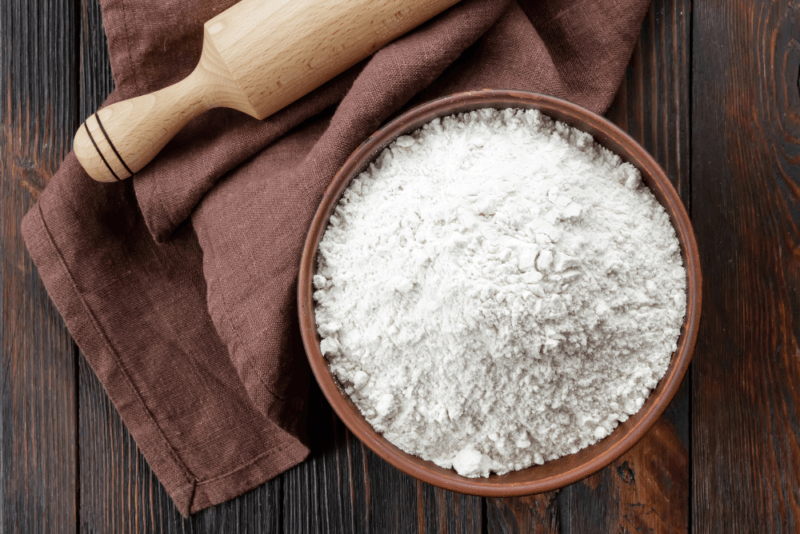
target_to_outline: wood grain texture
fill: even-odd
[[[687,532],[689,525],[689,477],[690,461],[688,384],[686,378],[680,391],[655,427],[630,451],[616,462],[596,475],[562,490],[556,500],[560,522],[560,533],[604,532],[647,532],[670,533]],[[619,92],[607,116],[644,146],[659,162],[675,186],[687,207],[691,207],[690,130],[690,50],[691,0],[654,0],[644,21],[639,42]]]
[[[453,5],[460,0],[394,0],[390,2],[374,2],[370,0],[331,0],[321,3],[316,0],[242,0],[205,23],[205,37],[211,41],[221,60],[245,96],[253,111],[246,111],[259,119],[266,118],[361,61],[389,42],[411,30]]]
[[[796,1],[731,1],[707,0],[696,3],[694,15],[692,173],[693,216],[705,279],[704,310],[692,375],[693,503],[694,532],[797,532],[800,528],[800,357],[797,346],[800,332],[800,104],[800,4]]]
[[[312,391],[309,412],[309,435],[311,452],[307,460],[282,475],[283,491],[284,531],[296,533],[314,533],[365,532],[369,525],[369,516],[366,512],[369,498],[365,475],[365,464],[364,450],[360,442],[351,435],[322,398],[318,388],[314,387]]]
[[[492,498],[487,499],[487,532],[502,534],[520,534],[524,533],[547,534],[561,532],[559,520],[559,503],[556,499],[559,490],[542,494],[515,498],[506,498],[502,499]]]
[[[465,495],[442,489],[417,481],[418,512],[421,517],[419,524],[419,531],[424,534],[431,533],[466,534],[483,532],[485,522],[483,512],[484,498]]]
[[[75,347],[57,311],[46,294],[36,269],[26,252],[19,228],[23,216],[34,203],[68,149],[71,130],[75,128],[77,95],[74,83],[78,68],[72,54],[77,33],[72,2],[68,0],[6,1],[0,2],[0,171],[0,249],[2,253],[0,297],[2,355],[0,361],[0,532],[74,532],[78,503],[76,491],[76,428]]]
[[[374,533],[392,532],[405,533],[480,533],[482,523],[482,498],[462,495],[430,486],[404,474],[381,459],[354,437],[333,412],[317,387],[313,387],[309,417],[309,430],[312,450],[308,459],[283,475],[283,524],[286,532],[309,533],[369,532]]]

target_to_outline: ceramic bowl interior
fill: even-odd
[[[408,474],[436,486],[463,493],[486,496],[518,496],[554,490],[589,476],[613,462],[633,446],[655,423],[675,394],[688,367],[697,336],[701,306],[701,276],[697,246],[689,218],[676,191],[659,165],[638,143],[603,117],[564,100],[540,94],[518,91],[485,90],[456,94],[435,100],[408,111],[382,128],[355,150],[336,175],[326,191],[310,228],[302,257],[298,283],[299,319],[303,341],[311,368],[321,389],[334,410],[351,431],[381,458]],[[639,169],[644,181],[667,211],[676,230],[687,275],[687,311],[676,350],[666,373],[640,410],[601,441],[578,452],[535,466],[503,475],[493,475],[487,478],[467,478],[398,449],[375,431],[339,387],[321,353],[315,324],[312,281],[316,268],[317,246],[327,227],[329,218],[345,188],[380,152],[398,136],[409,133],[435,118],[486,107],[495,108],[534,108],[549,116],[593,135],[596,141]]]

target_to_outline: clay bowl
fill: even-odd
[[[435,100],[410,110],[383,127],[367,140],[348,158],[327,189],[310,227],[301,261],[298,292],[299,318],[303,341],[312,370],[321,389],[335,411],[349,429],[376,454],[400,470],[423,481],[449,490],[481,496],[516,496],[546,492],[574,483],[604,468],[629,450],[655,423],[676,393],[689,364],[697,335],[701,306],[701,276],[697,246],[689,218],[677,193],[662,169],[652,157],[628,135],[604,118],[579,106],[554,97],[519,91],[484,90],[457,94]],[[587,448],[541,465],[499,476],[493,475],[488,478],[467,478],[401,451],[376,432],[339,388],[320,350],[314,315],[312,277],[315,272],[317,247],[339,198],[353,177],[357,176],[378,153],[397,137],[413,131],[434,118],[485,107],[500,108],[535,108],[547,115],[593,135],[595,140],[638,168],[645,182],[668,212],[676,230],[688,276],[688,307],[677,348],[666,373],[639,412],[620,425],[606,438]]]

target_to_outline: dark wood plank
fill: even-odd
[[[695,5],[693,50],[692,215],[699,246],[704,277],[703,317],[692,371],[693,525],[694,532],[797,532],[800,528],[800,353],[797,348],[800,331],[800,111],[800,5],[795,1],[740,0],[736,1],[703,0]]]
[[[308,459],[283,475],[284,487],[283,509],[285,531],[293,533],[372,532],[418,532],[417,488],[416,482],[383,462],[350,433],[335,415],[317,388],[313,386],[309,414],[309,434],[311,453]]]
[[[365,474],[367,489],[367,505],[368,531],[376,533],[386,532],[407,533],[420,532],[417,486],[416,480],[396,469],[381,459],[370,450],[363,446],[365,454]]]
[[[487,499],[488,532],[557,532],[581,534],[587,532],[687,532],[689,522],[689,419],[688,388],[685,383],[668,411],[654,428],[628,453],[608,468],[585,480],[561,490],[554,500],[550,495],[519,499]],[[639,42],[619,92],[607,115],[641,143],[662,165],[688,206],[690,189],[690,108],[689,104],[691,0],[654,0],[644,21]]]
[[[46,293],[37,272],[26,251],[20,232],[21,219],[34,203],[68,149],[76,122],[77,66],[73,53],[77,33],[75,9],[71,0],[5,0],[0,3],[0,86],[3,95],[0,104],[0,176],[2,191],[0,203],[0,271],[2,279],[0,305],[2,311],[0,377],[0,532],[74,532],[76,527],[76,426],[75,347],[58,313]]]
[[[669,419],[663,416],[642,441],[627,454],[599,473],[562,491],[559,496],[560,515],[564,532],[620,532],[624,533],[647,532],[688,532],[689,485],[688,456],[675,451],[685,450],[683,445],[676,443],[676,431]]]
[[[311,453],[306,461],[282,475],[283,487],[283,523],[285,532],[296,533],[320,533],[365,532],[368,527],[368,518],[365,512],[368,500],[365,482],[365,458],[361,443],[349,433],[324,400],[318,388],[313,387],[311,393],[308,424]]]
[[[281,531],[281,504],[282,484],[280,480],[270,482],[240,497],[198,513],[187,519],[181,517],[163,487],[153,474],[85,358],[81,355],[79,359],[79,416],[78,425],[80,437],[80,526],[82,532],[144,532],[174,533],[181,532],[268,533]],[[114,88],[98,0],[82,0],[81,7],[80,59],[81,63],[79,119],[83,120],[95,110]]]
[[[558,515],[558,509],[559,503],[556,499],[558,491],[516,498],[498,499],[487,499],[487,531],[493,533],[512,534],[527,533],[544,534],[561,532]]]
[[[484,520],[483,515],[483,498],[455,493],[417,481],[418,501],[418,511],[422,518],[420,525],[420,533],[455,533],[462,534],[482,532]]]
[[[482,499],[442,490],[420,482],[404,474],[379,458],[352,435],[335,415],[316,387],[312,390],[309,429],[312,451],[308,460],[282,475],[284,485],[283,512],[285,532],[296,533],[382,532],[413,533],[481,533],[482,515]]]

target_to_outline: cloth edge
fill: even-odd
[[[207,480],[197,480],[182,461],[179,454],[168,441],[145,405],[107,341],[97,328],[89,310],[76,287],[73,280],[49,231],[38,202],[23,218],[21,230],[26,246],[50,297],[63,319],[72,337],[85,354],[89,362],[148,464],[173,501],[182,516],[187,517],[193,513],[235,497],[264,483],[304,460],[309,455],[309,449],[296,438],[288,434],[283,442],[228,472]],[[135,398],[139,402],[124,402],[120,395],[114,392],[126,391],[128,398]],[[108,353],[104,359],[95,358],[99,350]]]

